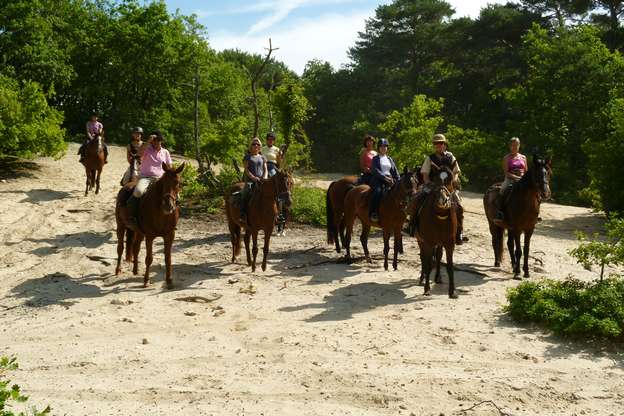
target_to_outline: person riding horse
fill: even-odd
[[[432,175],[437,175],[442,167],[447,167],[452,171],[453,175],[454,190],[451,196],[453,201],[459,209],[458,216],[458,223],[456,241],[457,246],[468,240],[463,235],[463,209],[458,192],[459,176],[461,172],[458,162],[453,154],[447,150],[448,144],[446,137],[442,134],[434,134],[432,141],[435,152],[426,157],[421,169],[421,173],[423,177],[424,185],[422,190],[416,197],[417,206],[420,206],[431,192],[433,185],[433,179]],[[415,215],[418,215],[418,208]]]
[[[265,158],[267,162],[268,177],[272,177],[276,174],[278,170],[284,155],[282,149],[275,146],[276,136],[274,132],[269,132],[266,136],[266,146],[262,146],[261,153]]]
[[[126,149],[126,155],[129,166],[125,172],[121,181],[121,185],[124,186],[128,183],[132,181],[135,167],[135,161],[138,161],[138,165],[140,166],[140,159],[139,150],[142,144],[143,129],[140,127],[136,127],[132,129],[131,136],[131,141],[128,145]]]
[[[510,153],[505,156],[502,161],[502,166],[504,175],[504,179],[499,192],[495,201],[497,211],[495,220],[505,221],[504,211],[506,199],[514,184],[521,179],[528,169],[527,157],[519,152],[520,146],[520,139],[517,137],[512,137],[509,142]]]
[[[172,160],[169,151],[163,147],[164,143],[164,138],[161,131],[157,130],[151,133],[147,141],[142,143],[138,150],[138,153],[141,159],[140,174],[138,182],[126,204],[128,211],[128,227],[134,231],[139,231],[137,221],[139,204],[139,200],[145,193],[150,185],[159,179],[165,173],[162,164],[165,163],[170,169],[172,166]]]
[[[399,174],[396,166],[392,158],[387,155],[389,144],[385,138],[380,138],[377,144],[378,154],[372,158],[371,173],[371,181],[372,193],[369,214],[370,220],[374,222],[379,221],[379,206],[385,190],[391,188],[395,183],[399,181]]]
[[[360,168],[360,176],[358,179],[358,185],[364,184],[369,185],[371,184],[372,173],[371,172],[373,158],[378,154],[374,149],[375,143],[374,137],[370,135],[365,135],[363,143],[363,147],[360,151],[360,156],[359,160]]]
[[[244,179],[245,185],[240,193],[240,219],[241,223],[247,223],[247,209],[251,198],[261,180],[268,178],[267,158],[261,153],[262,145],[260,139],[255,136],[252,140],[248,149],[248,153],[244,158]]]
[[[86,137],[84,141],[80,147],[77,154],[81,156],[79,162],[83,163],[85,156],[85,148],[88,143],[92,140],[99,136],[103,136],[103,125],[98,119],[97,114],[92,114],[90,120],[86,124]],[[103,149],[105,158],[104,163],[107,163],[108,149],[106,143],[102,142]]]

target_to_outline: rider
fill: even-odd
[[[512,137],[509,142],[510,153],[503,158],[502,165],[504,175],[504,179],[495,202],[497,208],[496,219],[503,221],[504,219],[504,207],[505,197],[511,189],[514,183],[521,179],[521,178],[528,169],[527,157],[519,152],[520,146],[520,139],[517,137]]]
[[[139,150],[142,144],[143,129],[140,127],[136,127],[132,129],[131,136],[131,141],[128,145],[126,154],[129,167],[124,174],[121,182],[122,186],[131,181],[132,179],[133,162],[135,158],[138,158],[140,164]]]
[[[266,159],[268,172],[268,177],[274,176],[278,171],[283,155],[281,149],[274,145],[276,137],[274,132],[269,132],[266,136],[266,146],[263,146],[261,150],[262,155],[264,155]]]
[[[430,193],[433,187],[433,179],[431,176],[431,169],[433,164],[440,168],[444,166],[448,167],[453,172],[453,178],[454,190],[452,194],[453,203],[454,201],[459,208],[458,217],[458,224],[456,240],[456,244],[460,245],[467,240],[463,235],[463,208],[461,204],[461,199],[458,192],[460,168],[454,155],[447,150],[448,146],[448,142],[446,138],[443,134],[434,134],[432,141],[435,152],[425,158],[425,160],[421,168],[421,172],[423,176],[424,184],[422,195],[426,195]]]
[[[137,152],[141,158],[140,177],[131,197],[127,200],[128,213],[128,227],[136,231],[138,230],[138,224],[137,220],[139,205],[139,198],[145,194],[150,184],[159,179],[164,173],[162,162],[171,167],[172,161],[169,151],[163,147],[164,143],[164,138],[162,134],[159,130],[154,130],[149,136],[147,141],[142,143]]]
[[[86,144],[91,140],[98,136],[102,136],[103,132],[103,125],[98,119],[97,114],[93,113],[90,119],[86,124],[86,136],[85,140],[79,149],[77,154],[81,156],[79,161],[81,164],[84,160],[85,155],[84,153]],[[104,163],[107,163],[108,149],[106,143],[102,142],[105,158]]]
[[[240,210],[240,219],[241,223],[247,223],[247,210],[249,202],[259,183],[262,179],[266,179],[268,175],[267,160],[261,152],[262,145],[260,139],[255,137],[251,140],[248,152],[243,160],[244,166],[244,179],[245,185],[241,191]]]
[[[370,135],[365,135],[363,143],[363,147],[360,152],[360,176],[357,184],[365,184],[370,185],[371,177],[371,170],[373,158],[378,154],[374,149],[375,143],[374,137]]]
[[[380,138],[377,144],[377,148],[378,154],[373,157],[371,167],[371,187],[373,188],[369,210],[369,217],[371,221],[379,221],[379,206],[385,189],[392,187],[395,183],[399,181],[399,174],[393,159],[387,155],[389,144],[385,138]]]

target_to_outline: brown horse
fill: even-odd
[[[488,220],[495,260],[495,267],[500,267],[503,254],[503,245],[504,229],[508,230],[507,244],[511,259],[515,279],[520,280],[520,262],[522,255],[521,236],[524,232],[524,261],[523,265],[524,277],[530,277],[528,262],[531,238],[539,216],[541,200],[550,198],[550,188],[549,183],[552,172],[550,159],[543,159],[534,155],[532,165],[519,181],[515,183],[506,198],[504,212],[505,221],[495,220],[497,209],[495,201],[501,185],[495,184],[487,190],[483,198],[484,208]]]
[[[166,285],[169,289],[173,288],[171,255],[172,245],[175,235],[175,231],[179,216],[179,210],[177,202],[180,186],[180,174],[184,168],[185,162],[176,169],[170,168],[163,162],[164,175],[151,185],[139,201],[139,212],[137,220],[141,231],[135,233],[127,227],[128,212],[125,206],[125,202],[128,190],[123,188],[119,191],[116,202],[117,242],[117,263],[115,274],[119,275],[121,268],[121,259],[124,249],[124,233],[128,233],[128,243],[132,241],[132,257],[128,253],[130,246],[126,247],[126,259],[133,258],[133,273],[138,275],[138,257],[142,240],[145,238],[146,248],[144,283],[144,288],[150,284],[149,271],[153,259],[152,250],[153,242],[156,237],[163,237],[166,269]]]
[[[347,192],[356,186],[358,178],[357,176],[346,176],[337,181],[332,182],[328,188],[326,195],[326,200],[327,238],[328,244],[335,244],[336,253],[341,253],[341,245],[345,246],[344,200]]]
[[[409,200],[416,191],[417,183],[415,173],[410,171],[405,167],[399,181],[383,196],[379,208],[379,222],[371,222],[369,215],[369,206],[372,190],[368,185],[360,185],[349,190],[344,200],[344,221],[346,230],[345,243],[346,254],[345,259],[351,261],[350,245],[355,218],[359,218],[362,225],[362,232],[360,238],[367,262],[372,263],[368,249],[368,238],[371,226],[375,225],[383,229],[384,249],[384,269],[388,270],[389,239],[392,234],[394,238],[393,270],[396,270],[398,265],[398,255],[402,250],[402,230],[406,217],[406,208]]]
[[[409,211],[411,216],[410,227],[411,232],[416,236],[419,246],[422,271],[421,276],[421,284],[424,277],[425,283],[424,294],[428,297],[431,293],[430,276],[434,260],[436,263],[436,283],[440,283],[440,265],[443,248],[446,253],[446,268],[449,280],[449,289],[448,293],[450,298],[457,298],[455,290],[453,263],[453,256],[458,224],[458,208],[453,201],[452,194],[454,190],[453,183],[453,172],[447,167],[441,167],[439,174],[434,175],[433,187],[427,196],[419,204],[416,199],[414,204],[410,204]]]
[[[255,272],[258,249],[257,244],[258,233],[261,229],[264,234],[264,240],[262,270],[265,271],[269,248],[270,238],[274,228],[279,211],[278,206],[281,202],[287,209],[291,204],[291,194],[289,185],[292,181],[290,173],[280,171],[270,178],[261,180],[249,203],[247,211],[247,223],[242,223],[240,219],[240,209],[238,204],[234,199],[234,194],[241,191],[245,185],[241,182],[233,185],[225,194],[225,208],[232,245],[232,263],[236,262],[236,258],[240,253],[241,229],[245,229],[244,239],[246,252],[247,262],[252,268],[252,272]],[[249,246],[251,237],[253,237],[252,259]]]
[[[85,168],[86,174],[86,181],[85,196],[87,196],[89,191],[95,186],[95,194],[98,194],[100,189],[100,178],[103,167],[105,163],[105,157],[103,145],[103,139],[101,135],[97,135],[86,144],[85,143],[84,154],[84,158],[82,162]]]

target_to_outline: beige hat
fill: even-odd
[[[436,134],[433,136],[432,143],[443,143],[447,144],[448,143],[446,137],[442,134]]]
[[[509,141],[509,143],[515,142],[520,143],[520,139],[517,137],[512,137]]]

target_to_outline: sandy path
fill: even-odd
[[[375,265],[327,263],[338,256],[325,243],[323,230],[307,227],[290,228],[286,238],[273,238],[268,271],[252,276],[243,264],[229,265],[230,247],[224,223],[182,218],[173,250],[175,291],[164,291],[161,243],[157,247],[152,288],[140,288],[141,278],[132,276],[128,264],[119,279],[112,276],[115,251],[113,200],[124,165],[123,149],[111,148],[111,161],[105,168],[102,194],[83,197],[84,174],[71,146],[67,156],[59,161],[39,159],[40,169],[27,176],[0,183],[0,355],[17,355],[22,367],[10,376],[25,387],[34,404],[50,403],[56,415],[450,415],[489,399],[512,415],[624,415],[624,356],[613,349],[568,342],[532,327],[518,327],[501,312],[506,288],[516,285],[508,271],[490,268],[493,260],[479,195],[466,194],[468,244],[457,249],[457,265],[481,273],[457,272],[460,299],[448,300],[445,285],[434,287],[434,296],[425,298],[415,280],[418,267],[416,243],[407,237],[398,272],[384,272],[380,261],[381,243],[378,233],[370,241]],[[546,204],[533,244],[532,275],[563,278],[568,274],[593,278],[565,253],[575,245],[574,229],[597,230],[602,220],[587,209]],[[498,411],[487,403],[468,411],[467,415],[498,415]],[[215,301],[195,304],[175,299],[198,295]],[[244,293],[251,283],[256,293]]]

